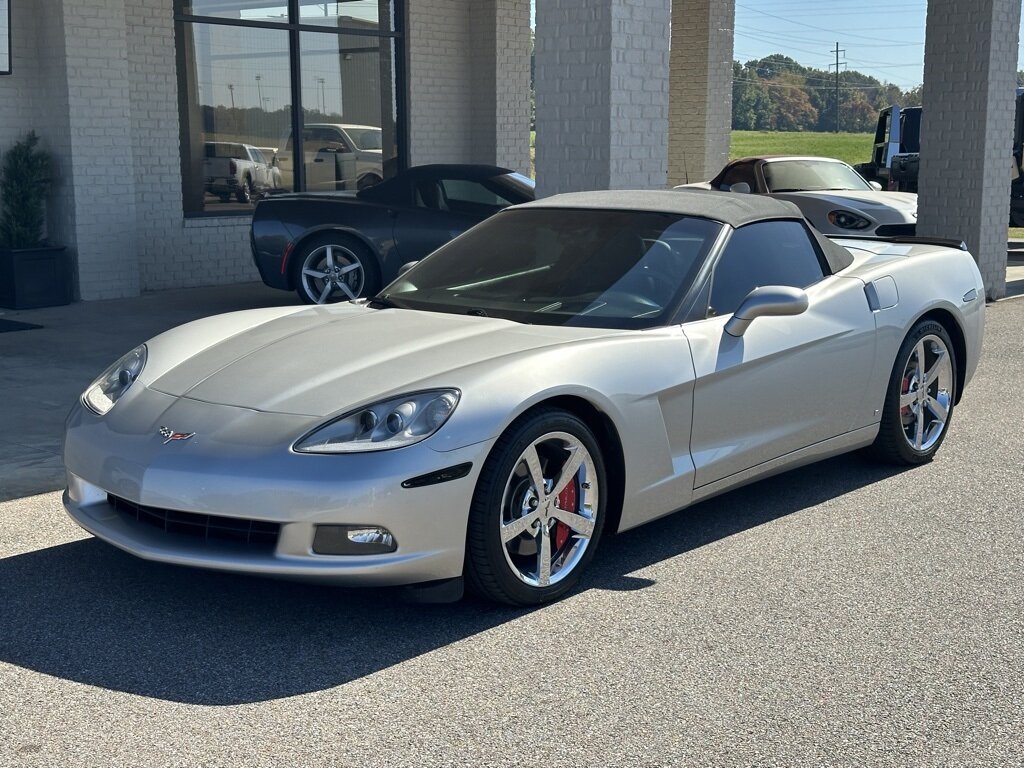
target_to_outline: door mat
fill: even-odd
[[[42,328],[43,326],[35,324],[27,323],[16,321],[0,319],[0,333],[22,331]]]

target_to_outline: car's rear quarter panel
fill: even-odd
[[[983,340],[985,300],[983,281],[973,258],[968,252],[942,246],[921,244],[894,244],[866,246],[882,251],[876,254],[862,249],[853,243],[847,243],[853,250],[856,262],[841,273],[845,276],[860,278],[865,284],[888,277],[895,281],[898,297],[897,304],[874,311],[877,333],[878,364],[870,387],[880,410],[884,401],[886,387],[899,347],[916,322],[928,313],[939,313],[939,317],[952,318],[962,333],[964,343],[963,380],[958,382],[959,393],[969,382],[977,366]]]

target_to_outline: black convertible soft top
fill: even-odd
[[[668,213],[709,219],[737,228],[756,222],[778,219],[797,219],[806,223],[824,255],[832,272],[837,272],[851,264],[854,258],[848,250],[826,238],[809,224],[795,204],[765,196],[699,189],[676,189],[672,190],[619,190],[567,193],[556,195],[520,205],[515,208],[546,208],[628,210]]]
[[[412,185],[423,179],[461,179],[478,181],[514,173],[514,171],[503,167],[481,164],[429,164],[411,167],[377,184],[358,191],[358,197],[369,200],[389,199],[396,194],[401,195]]]

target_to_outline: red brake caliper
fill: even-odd
[[[905,376],[902,380],[901,394],[907,394],[909,390],[910,382],[909,378]],[[911,410],[909,406],[903,406],[900,411],[900,415],[904,417],[910,414]]]
[[[558,505],[560,509],[575,513],[578,511],[577,504],[577,498],[576,481],[575,477],[558,496]],[[571,529],[565,524],[560,521],[556,523],[554,541],[555,550],[560,550],[568,540],[571,534]]]

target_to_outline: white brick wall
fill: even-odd
[[[475,162],[497,164],[526,172],[529,162],[529,0],[433,0],[409,4],[408,17],[409,98],[410,163],[415,165],[439,162]]]
[[[672,26],[669,133],[669,183],[673,185],[711,179],[728,162],[731,124],[732,82],[735,0],[674,0],[672,10]]]
[[[1021,9],[1021,0],[978,0],[968,3],[951,0],[929,0],[927,20],[922,121],[918,234],[964,239],[979,264],[990,300],[1005,296],[1006,260],[1006,237],[1009,212],[1009,172]]]
[[[670,0],[540,0],[536,11],[536,164],[539,196],[584,189],[665,187],[667,172],[668,86]]]
[[[472,51],[468,0],[433,0],[429,2],[409,2],[408,13],[409,127],[411,164],[447,162],[468,162],[471,142],[472,88]]]
[[[131,100],[131,133],[136,193],[136,224],[140,282],[143,291],[259,280],[249,249],[249,217],[227,217],[184,219],[181,192],[180,135],[173,12],[171,0],[126,0],[129,49],[128,65]]]
[[[81,298],[87,300],[137,295],[140,287],[136,253],[134,168],[131,151],[131,132],[124,0],[91,0],[64,3],[64,29],[74,31],[65,35],[65,52],[76,224],[79,288]]]

